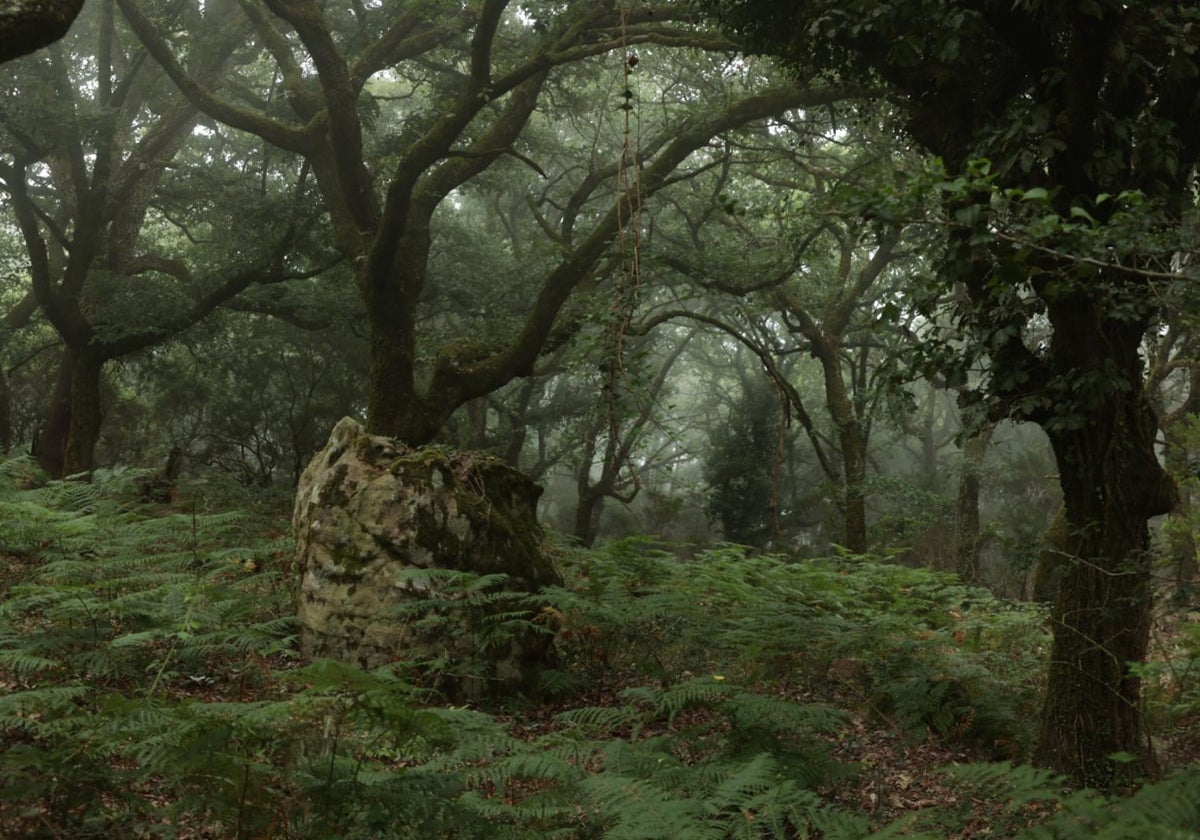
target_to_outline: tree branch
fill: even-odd
[[[5,0],[0,6],[0,62],[5,62],[33,52],[58,40],[66,34],[83,5],[83,0]]]
[[[131,27],[151,55],[185,96],[200,110],[211,117],[234,128],[249,132],[282,149],[304,155],[310,148],[310,127],[292,126],[236,106],[219,98],[191,77],[179,63],[171,49],[153,25],[142,13],[136,0],[116,0]]]

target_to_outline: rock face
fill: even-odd
[[[371,435],[349,417],[337,423],[325,448],[314,457],[300,478],[293,519],[301,579],[299,600],[300,646],[304,656],[333,658],[370,668],[401,660],[417,662],[441,661],[434,684],[456,701],[525,688],[551,654],[548,635],[520,627],[517,632],[489,632],[488,614],[515,609],[510,601],[497,603],[483,594],[455,590],[443,570],[507,575],[505,589],[532,592],[561,580],[550,561],[536,516],[536,501],[542,490],[528,478],[492,457],[433,448],[412,450],[390,438]]]

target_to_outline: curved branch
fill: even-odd
[[[627,207],[636,198],[631,191],[619,195],[607,213],[596,223],[591,232],[546,278],[517,339],[501,354],[467,368],[459,368],[444,358],[434,373],[428,394],[437,394],[442,402],[452,398],[456,405],[490,392],[516,377],[528,375],[553,328],[560,311],[576,287],[588,277],[630,215]],[[670,143],[645,167],[633,189],[638,190],[643,202],[663,186],[679,165],[714,136],[748,122],[794,108],[818,106],[839,100],[846,95],[841,87],[810,90],[793,88],[775,89],[748,96],[731,104],[724,110],[693,121],[681,128]]]
[[[282,149],[302,154],[310,149],[309,128],[288,125],[249,110],[237,107],[210,92],[187,73],[152,23],[143,15],[136,0],[116,0],[132,29],[151,55],[185,96],[199,109],[210,117],[234,128],[249,132]]]
[[[809,439],[822,470],[831,481],[837,481],[839,477],[826,452],[823,444],[797,390],[783,374],[775,363],[774,355],[751,339],[741,330],[714,316],[683,309],[661,311],[637,327],[640,333],[648,332],[656,326],[674,319],[683,318],[706,324],[720,330],[739,342],[758,358],[768,376],[780,390],[795,413]]]
[[[6,62],[45,47],[63,37],[83,7],[83,0],[6,0],[0,7],[0,62]]]
[[[371,230],[376,224],[380,213],[370,174],[363,162],[363,146],[361,125],[357,109],[359,89],[354,84],[347,61],[338,48],[320,7],[310,0],[263,0],[270,11],[293,26],[316,68],[325,105],[326,125],[333,152],[333,158],[343,199],[359,230]]]

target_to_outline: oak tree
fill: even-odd
[[[664,120],[631,143],[619,132],[563,168],[533,145],[540,111],[558,94],[558,79],[583,62],[609,58],[610,77],[620,80],[599,110],[611,114],[631,107],[636,95],[625,80],[638,71],[638,51],[660,44],[674,50],[730,50],[728,38],[697,26],[687,3],[668,3],[654,9],[631,9],[620,3],[548,4],[485,0],[481,2],[360,5],[340,12],[310,0],[267,0],[241,3],[233,18],[272,73],[268,82],[238,67],[214,84],[197,79],[156,20],[157,6],[148,0],[117,0],[149,51],[198,110],[307,161],[325,202],[333,242],[354,266],[369,325],[370,365],[367,418],[369,429],[418,445],[432,440],[456,409],[532,372],[540,353],[574,328],[563,308],[576,290],[596,279],[595,268],[640,204],[675,178],[677,169],[717,134],[790,108],[817,105],[842,96],[840,85],[773,86],[730,72],[722,100],[663,107]],[[491,314],[483,309],[447,341],[427,331],[429,295],[438,278],[439,212],[503,164],[525,169],[536,197],[550,184],[549,205],[534,208],[553,249],[541,262],[496,249],[491,260],[512,329],[495,331]]]
[[[1192,205],[1192,180],[1200,142],[1200,13],[1188,4],[1107,0],[992,0],[976,3],[923,0],[797,0],[789,3],[731,0],[714,3],[730,24],[798,64],[865,80],[901,104],[903,129],[946,166],[943,207],[947,230],[941,282],[963,289],[958,322],[976,338],[974,360],[988,366],[982,401],[992,419],[1012,417],[1037,423],[1048,433],[1058,465],[1069,526],[1066,566],[1054,610],[1055,632],[1037,760],[1087,783],[1106,784],[1130,767],[1118,759],[1136,755],[1132,766],[1153,767],[1153,757],[1139,713],[1139,679],[1128,667],[1145,657],[1151,612],[1148,518],[1171,511],[1177,494],[1154,452],[1157,421],[1144,389],[1141,339],[1157,317],[1159,277],[1172,275],[1170,237]],[[1124,238],[1116,228],[1129,222],[1130,203],[1137,203],[1146,236]],[[1082,227],[1095,248],[1083,257],[1063,236]],[[1031,337],[1043,323],[1049,327],[1045,341]]]

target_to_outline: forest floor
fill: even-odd
[[[848,659],[827,677],[802,686],[783,679],[746,684],[744,688],[801,706],[827,706],[839,711],[839,723],[820,734],[831,767],[854,769],[832,776],[816,789],[825,803],[866,818],[877,828],[906,819],[913,829],[954,838],[1004,838],[1048,820],[1057,805],[1042,798],[1018,805],[1001,796],[990,797],[956,783],[945,770],[973,762],[1022,761],[1021,748],[994,742],[982,743],[954,730],[940,734],[905,731],[859,687],[858,660]],[[148,686],[158,662],[169,660],[175,642],[186,643],[186,618],[171,617],[165,633],[153,637],[144,655],[149,665],[125,677],[72,676],[74,686],[84,682],[99,696],[145,697],[148,715],[157,708],[265,703],[292,700],[308,687],[288,675],[303,665],[293,650],[224,649],[202,654],[203,670],[182,670]],[[138,813],[162,811],[163,824],[151,833],[186,840],[218,840],[241,835],[199,816],[204,810],[180,808],[179,795],[161,786],[162,777],[127,766],[132,761],[115,750],[107,791],[92,798],[75,791],[61,791],[52,772],[38,782],[37,795],[15,800],[6,793],[15,776],[0,780],[0,838],[69,838],[99,835],[74,833],[65,819],[89,808],[119,812],[123,798],[142,799]],[[647,670],[625,651],[622,667],[599,666],[600,659],[582,662],[580,688],[554,700],[485,709],[511,737],[531,746],[564,729],[563,713],[582,708],[619,710],[631,706],[625,691],[647,683]],[[292,610],[293,559],[277,521],[257,535],[266,545],[257,562],[223,555],[224,546],[215,548],[212,577],[202,590],[258,600],[277,616]],[[881,615],[896,601],[925,619],[945,613],[935,577],[906,578],[901,577],[873,580],[870,592]],[[30,553],[0,557],[0,605],[39,585],[45,558]],[[1183,767],[1200,762],[1200,726],[1176,715],[1176,726],[1159,741],[1164,766]],[[713,708],[701,706],[649,722],[636,732],[611,732],[611,738],[644,738],[692,727],[725,725]],[[1195,662],[1186,655],[1190,631],[1177,616],[1163,619],[1156,628],[1156,656]],[[11,716],[0,724],[0,770],[10,775],[22,760],[12,746],[41,745]],[[0,667],[0,698],[42,688],[30,674],[8,665]],[[949,648],[966,633],[956,608],[935,642]],[[988,616],[1010,620],[1018,638],[1037,627],[1024,613],[1002,611]],[[115,621],[97,629],[98,649],[111,649],[124,631]],[[195,582],[177,590],[190,618],[200,601]],[[35,600],[25,618],[33,629],[50,613]],[[828,580],[850,587],[855,573],[854,568],[831,571]],[[79,599],[112,582],[90,580],[78,588]],[[22,636],[9,629],[7,647],[0,643],[0,654],[11,651]],[[71,756],[43,755],[36,760],[73,762]],[[502,796],[521,798],[521,785],[516,783]],[[113,787],[113,779],[130,779],[125,788]],[[61,811],[65,799],[78,813]],[[732,558],[732,569],[751,560]],[[46,684],[65,671],[49,671]],[[611,570],[629,572],[614,559]],[[137,566],[133,576],[146,574],[146,566]],[[858,590],[840,596],[850,603]],[[757,574],[768,574],[770,566],[759,566]],[[630,568],[643,572],[641,559]],[[654,641],[636,640],[653,649]],[[928,647],[936,656],[943,648]]]

